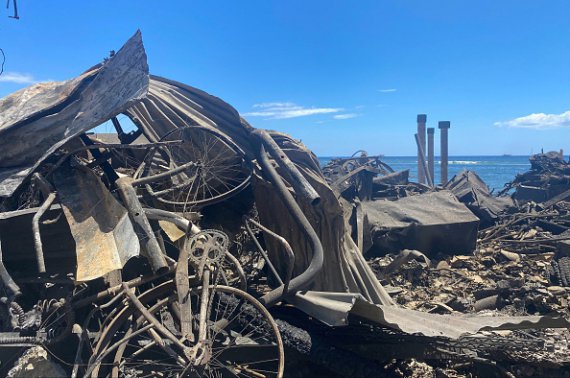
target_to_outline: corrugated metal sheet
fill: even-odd
[[[140,32],[137,32],[119,51],[116,55],[100,68],[62,83],[37,84],[0,100],[0,197],[10,197],[23,181],[44,159],[71,139],[111,118],[145,96],[148,88],[148,66]]]
[[[440,315],[411,310],[395,306],[375,305],[364,299],[360,294],[307,291],[298,293],[293,300],[294,304],[303,311],[330,326],[345,326],[350,324],[350,316],[355,316],[375,324],[410,334],[418,334],[431,337],[441,337],[456,339],[462,336],[476,333],[481,331],[538,328],[565,328],[570,326],[570,322],[560,317],[538,316],[500,316],[462,315]]]

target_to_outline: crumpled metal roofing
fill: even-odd
[[[145,96],[148,88],[148,65],[140,31],[139,31],[105,64],[78,77],[61,83],[40,83],[17,92],[0,100],[0,196],[5,197],[11,196],[28,175],[48,156],[71,139],[95,127],[121,112],[131,105]]]
[[[299,309],[330,326],[345,326],[350,324],[350,316],[355,316],[375,324],[410,334],[418,334],[431,337],[442,337],[455,339],[482,331],[523,329],[534,328],[566,328],[570,326],[570,322],[562,317],[538,316],[493,316],[471,315],[446,315],[432,314],[403,308],[393,305],[375,305],[364,299],[360,294],[307,291],[298,293],[292,301]]]

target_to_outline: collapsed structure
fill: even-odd
[[[393,286],[384,287],[362,253],[373,251],[378,255],[410,249],[397,264],[380,274],[388,277],[416,257],[434,252],[470,254],[476,247],[479,219],[453,190],[437,191],[420,184],[409,184],[407,172],[395,173],[377,157],[362,156],[335,162],[322,170],[314,154],[301,143],[285,134],[252,128],[229,104],[200,90],[174,81],[150,75],[139,31],[111,59],[64,83],[39,83],[0,100],[0,276],[3,286],[0,345],[8,347],[41,345],[65,362],[70,376],[138,376],[162,374],[166,376],[283,376],[286,349],[325,363],[338,372],[357,375],[375,370],[386,355],[375,353],[388,339],[423,345],[421,353],[410,356],[409,349],[394,357],[421,357],[450,344],[462,359],[477,350],[469,343],[461,349],[460,342],[479,340],[492,330],[568,327],[563,316],[525,315],[478,316],[420,311],[395,304]],[[369,349],[354,351],[333,341],[350,328]],[[114,141],[105,141],[87,132],[109,120],[117,131]],[[137,130],[125,133],[117,115],[127,115]],[[323,357],[318,345],[331,352]]]

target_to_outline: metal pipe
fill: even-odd
[[[200,297],[200,302],[199,317],[198,321],[199,325],[198,336],[198,343],[202,344],[206,343],[207,339],[207,326],[209,302],[209,296],[210,290],[215,290],[210,288],[210,272],[207,266],[203,273],[202,282],[202,291]]]
[[[129,177],[122,177],[115,181],[121,198],[128,211],[130,218],[138,229],[138,233],[142,234],[139,239],[142,249],[150,263],[153,272],[158,273],[168,269],[168,265],[163,252],[155,236],[152,228],[142,206],[137,197],[136,191],[130,183],[134,180]]]
[[[123,289],[125,294],[130,301],[145,319],[159,332],[170,341],[184,352],[189,348],[185,345],[154,317],[146,307],[142,304],[131,290],[126,283],[123,283]]]
[[[261,144],[259,154],[259,161],[264,171],[268,175],[278,194],[284,203],[293,218],[299,225],[312,247],[313,256],[309,265],[305,271],[298,276],[292,279],[289,285],[288,292],[294,293],[307,287],[323,267],[324,259],[324,253],[323,248],[318,236],[299,206],[285,185],[282,179],[270,162],[268,158],[263,144]],[[274,290],[260,298],[260,302],[268,307],[281,300],[284,294],[284,288],[283,286]],[[301,195],[301,193],[296,194]]]
[[[236,272],[239,277],[241,284],[239,288],[240,289],[244,291],[247,291],[247,277],[239,260],[233,255],[228,251],[226,251],[225,254],[225,258],[231,262],[235,268]],[[221,269],[221,270],[223,274],[223,269]],[[226,286],[231,286],[227,284],[226,284]]]
[[[138,186],[170,178],[176,174],[193,167],[197,166],[198,164],[194,162],[188,162],[184,164],[172,169],[162,173],[151,176],[143,177],[132,181],[131,186]]]
[[[41,274],[46,272],[45,261],[43,252],[43,248],[40,231],[40,227],[39,222],[41,218],[50,207],[55,200],[56,196],[55,192],[51,192],[48,196],[45,201],[35,214],[32,220],[32,226],[34,238],[34,245],[36,254],[36,258],[38,266],[38,270]]]
[[[419,153],[418,155],[420,159],[419,159],[426,174],[425,176],[427,180],[428,185],[433,188],[434,186],[432,179],[427,168],[427,164],[425,158],[424,152],[421,146],[418,135],[414,134]]]
[[[80,308],[83,306],[90,305],[98,302],[111,296],[117,295],[119,293],[123,290],[122,284],[119,284],[85,298],[78,300],[72,304],[72,308]],[[137,277],[129,281],[125,282],[129,288],[137,287],[153,281],[165,275],[175,271],[176,265],[171,265],[168,269],[160,274],[155,274]],[[99,308],[104,308],[105,305],[103,305]]]
[[[441,163],[441,184],[444,185],[448,182],[448,130],[450,127],[450,121],[441,121],[437,124],[440,130],[440,134],[441,140],[440,138],[441,145],[440,149]]]
[[[192,235],[196,234],[201,231],[197,226],[185,218],[172,212],[160,209],[150,208],[144,208],[144,211],[148,219],[153,220],[163,220],[174,224],[182,229],[186,232],[190,232]]]
[[[267,131],[260,129],[256,129],[251,133],[258,136],[262,141],[265,147],[274,160],[276,161],[283,171],[287,172],[290,177],[290,182],[294,189],[296,194],[301,198],[305,199],[312,205],[317,205],[320,201],[320,196],[307,180],[300,172],[294,164],[277,144]]]
[[[262,247],[256,237],[246,219],[245,223],[246,229],[258,249],[259,253],[260,252],[267,263],[272,274],[273,274],[279,285],[283,285],[283,282],[281,278],[273,264],[271,262],[266,252]]]
[[[420,149],[425,152],[425,139],[427,115],[425,114],[417,114],[417,133],[419,141],[418,144],[418,154],[417,152],[418,160],[418,182],[424,184],[426,181],[426,171],[424,166],[420,160]]]
[[[0,277],[4,285],[8,292],[8,296],[12,299],[17,297],[21,295],[21,290],[17,284],[16,284],[7,270],[3,262],[3,257],[1,243],[0,239]]]
[[[432,181],[435,181],[434,162],[434,137],[435,129],[433,128],[427,128],[427,152],[428,170],[429,174],[432,179]]]
[[[294,252],[289,244],[286,239],[266,227],[252,219],[248,218],[247,217],[247,221],[249,221],[281,243],[284,248],[288,258],[288,263],[286,275],[284,283],[284,295],[286,295],[292,276],[294,268],[295,260],[295,256]]]

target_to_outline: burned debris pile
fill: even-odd
[[[545,154],[542,153],[531,156],[530,160],[531,166],[530,171],[518,175],[512,182],[507,184],[500,194],[504,194],[513,189],[515,190],[513,198],[520,202],[526,202],[530,201],[540,203],[561,200],[570,195],[569,189],[570,185],[570,163],[566,162],[561,153],[552,151]]]
[[[227,103],[200,90],[172,80],[150,75],[139,31],[115,55],[75,78],[64,82],[35,84],[0,100],[0,348],[8,354],[0,367],[4,374],[37,374],[18,365],[9,373],[12,361],[31,348],[19,360],[57,363],[53,370],[74,377],[141,377],[146,376],[269,377],[315,375],[358,376],[412,374],[447,376],[468,372],[529,376],[568,368],[567,347],[568,308],[569,208],[560,186],[542,203],[494,197],[476,175],[467,171],[442,188],[409,182],[409,171],[396,172],[379,158],[360,151],[351,158],[337,159],[321,169],[315,155],[299,141],[279,132],[255,129]],[[111,134],[93,134],[92,129],[106,122],[116,130]],[[134,130],[125,130],[125,118],[134,124]]]
[[[363,251],[379,280],[397,304],[405,308],[432,314],[469,314],[494,317],[499,316],[553,315],[568,319],[570,315],[569,299],[570,267],[570,202],[565,202],[570,183],[562,184],[567,164],[557,152],[532,156],[530,172],[517,176],[507,187],[512,189],[512,195],[506,190],[499,196],[493,195],[481,178],[473,171],[462,171],[443,186],[420,192],[402,191],[400,196],[364,200],[356,196],[358,180],[352,180],[353,192],[348,189],[338,194],[352,204],[352,212],[347,218],[352,227],[355,240],[362,239]],[[544,329],[496,331],[484,334],[494,340],[495,348],[477,347],[466,337],[461,352],[475,352],[480,362],[470,361],[471,365],[463,365],[468,358],[459,363],[442,364],[440,359],[424,355],[424,365],[417,363],[418,354],[409,356],[407,365],[390,365],[394,373],[401,374],[403,368],[409,374],[447,376],[466,374],[529,376],[568,376],[570,363],[568,356],[570,335],[568,330]],[[536,188],[547,192],[539,203],[517,195],[520,187],[532,181]],[[387,191],[398,192],[401,183],[394,183]],[[440,351],[451,349],[452,341],[438,347]],[[334,171],[335,160],[323,172]],[[393,173],[371,177],[375,181]],[[450,355],[440,358],[448,362],[453,359]],[[485,369],[494,364],[493,373]]]

